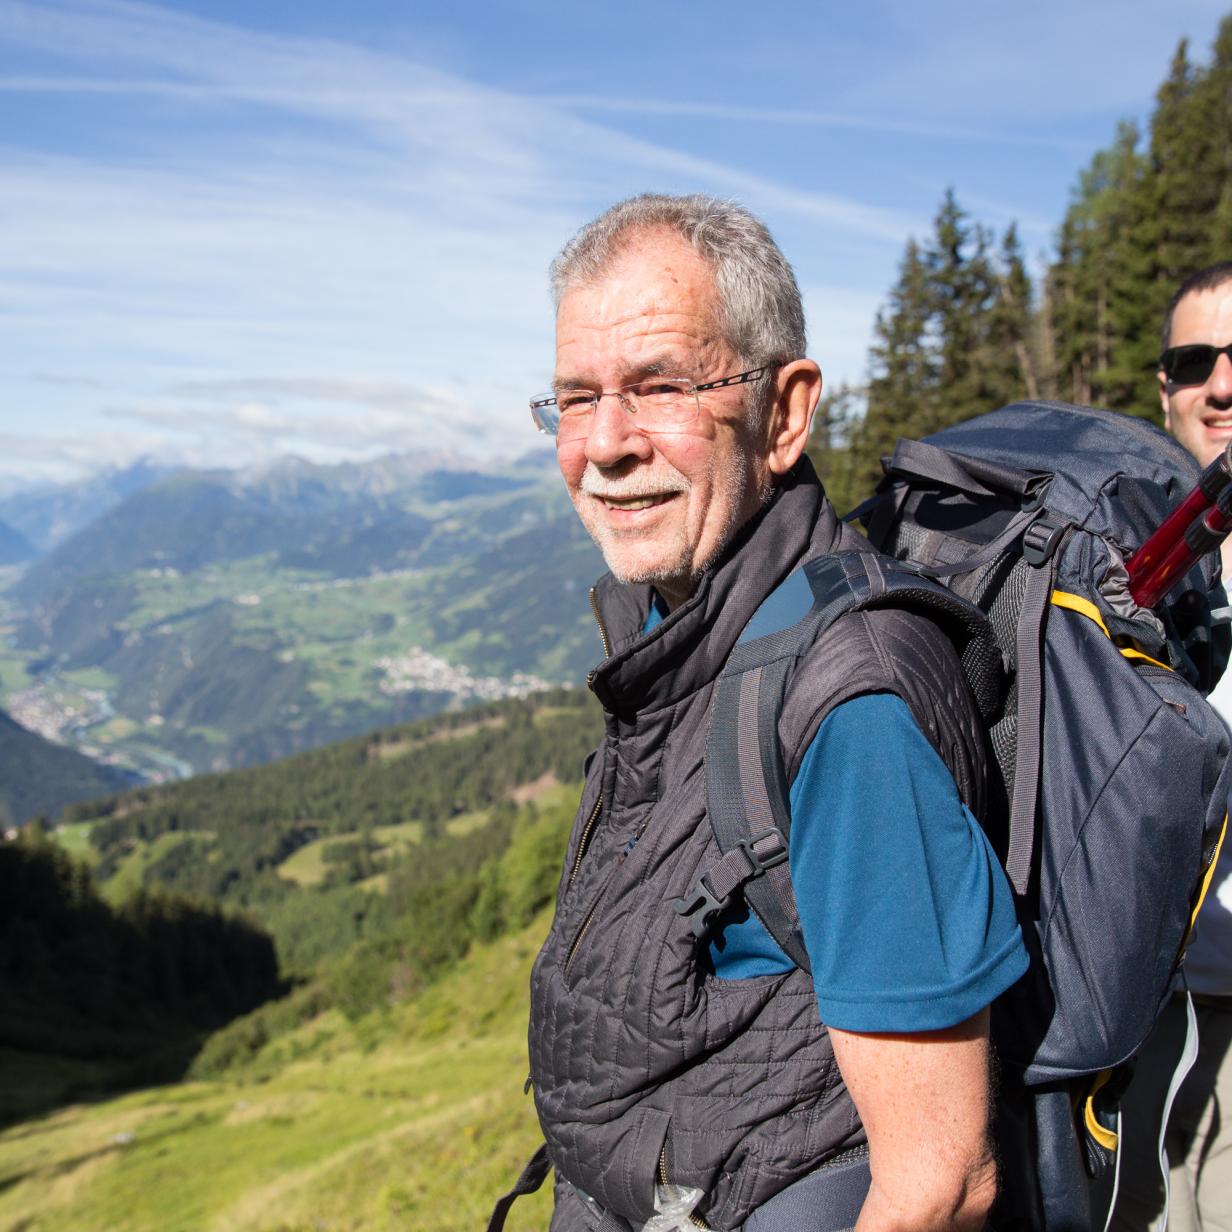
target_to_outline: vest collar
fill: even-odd
[[[650,608],[650,585],[618,583],[610,573],[601,578],[594,590],[595,608],[611,649],[610,655],[592,674],[590,686],[606,710],[622,716],[672,705],[715,680],[745,626],[764,598],[794,569],[810,557],[836,549],[841,527],[810,462],[804,457],[779,484],[771,501],[741,528],[718,562],[702,575],[691,597],[645,636],[641,631]]]

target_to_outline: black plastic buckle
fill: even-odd
[[[1022,554],[1027,563],[1036,567],[1042,567],[1055,552],[1070,524],[1065,522],[1057,524],[1042,517],[1031,522],[1024,532],[1022,542]]]
[[[673,905],[677,914],[691,916],[691,930],[695,938],[702,939],[707,932],[710,919],[729,905],[731,901],[731,894],[720,899],[715,896],[702,874],[695,882],[688,896],[673,900]]]
[[[787,860],[789,855],[786,839],[776,827],[770,827],[757,834],[741,840],[731,851],[741,850],[749,865],[749,871],[741,876],[736,889]],[[677,914],[691,916],[691,929],[695,938],[703,939],[713,916],[727,908],[733,900],[734,891],[719,899],[707,881],[708,872],[698,877],[687,896],[673,900],[673,907]],[[778,841],[776,847],[768,852],[755,850],[755,845],[772,838]]]
[[[777,827],[771,827],[756,835],[740,841],[739,845],[745,852],[753,868],[752,876],[759,876],[767,870],[785,862],[789,856],[787,842]],[[777,838],[778,847],[767,855],[754,851],[754,845],[769,838]]]

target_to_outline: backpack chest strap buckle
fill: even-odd
[[[695,938],[700,939],[707,934],[711,920],[730,905],[739,890],[747,883],[786,861],[789,855],[786,837],[775,827],[770,827],[755,835],[742,839],[716,864],[698,877],[686,896],[672,900],[676,914],[691,917],[691,929]]]

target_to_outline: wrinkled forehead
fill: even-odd
[[[708,264],[684,241],[675,236],[656,234],[619,252],[596,276],[571,288],[562,295],[556,321],[557,379],[611,379],[636,370],[659,371],[666,363],[677,375],[694,376],[693,367],[708,368],[727,350],[719,322],[719,301],[714,276]]]

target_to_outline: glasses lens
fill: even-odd
[[[560,416],[555,395],[546,392],[531,399],[530,406],[532,417],[536,427],[540,433],[548,435],[557,435]]]
[[[585,389],[560,389],[554,395],[557,414],[556,436],[562,441],[573,440],[587,436],[593,421],[596,404],[596,396],[593,391]]]
[[[698,400],[692,382],[683,378],[668,378],[656,377],[623,388],[620,392],[632,409],[639,429],[649,432],[669,432],[687,427],[698,417]]]
[[[1193,344],[1171,348],[1165,352],[1163,366],[1169,381],[1178,385],[1192,385],[1204,383],[1210,376],[1220,352],[1215,346],[1204,344]]]

